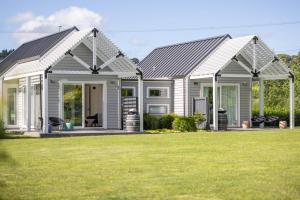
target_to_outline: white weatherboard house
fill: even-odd
[[[31,131],[38,130],[42,123],[42,132],[48,133],[48,119],[57,117],[74,124],[76,129],[88,129],[92,125],[100,129],[121,129],[123,125],[122,120],[122,107],[124,98],[136,98],[141,121],[145,112],[155,115],[170,113],[187,116],[194,113],[193,98],[198,97],[208,97],[213,109],[212,125],[216,131],[218,127],[218,116],[217,111],[219,107],[226,108],[230,127],[240,127],[243,121],[251,121],[251,87],[253,81],[260,81],[260,115],[264,114],[263,86],[264,80],[290,79],[290,127],[294,128],[294,76],[290,69],[286,67],[266,45],[261,39],[255,36],[249,36],[234,38],[226,35],[156,48],[147,56],[137,66],[129,59],[110,41],[100,32],[94,28],[80,31],[76,27],[25,43],[6,58],[0,64],[0,93],[2,97],[4,108],[1,113],[7,127]],[[97,124],[90,124],[96,118]],[[139,131],[143,131],[142,125]]]
[[[229,127],[240,127],[244,120],[251,122],[252,115],[251,108],[251,89],[253,81],[259,81],[260,85],[260,115],[264,115],[264,80],[271,80],[290,79],[290,127],[294,128],[294,76],[291,70],[283,64],[263,41],[256,36],[251,35],[243,37],[233,38],[229,35],[223,35],[210,38],[160,47],[155,49],[139,63],[140,68],[143,73],[144,81],[144,111],[153,114],[161,114],[173,112],[179,115],[187,116],[194,114],[194,98],[201,97],[208,97],[213,109],[211,123],[216,131],[218,128],[218,108],[221,107],[227,111]],[[121,82],[124,88],[133,90],[137,88],[137,81],[128,79]]]
[[[140,89],[142,86],[141,73],[133,62],[129,59],[110,41],[100,32],[94,28],[79,31],[76,27],[70,29],[51,35],[25,43],[22,45],[0,63],[1,74],[0,89],[5,105],[3,111],[4,119],[7,127],[23,129],[27,131],[37,130],[42,118],[43,124],[43,132],[48,133],[48,120],[52,117],[57,117],[73,123],[76,128],[87,128],[89,121],[85,118],[97,114],[97,127],[105,129],[121,129],[121,112],[120,108],[121,90],[121,78],[137,76],[138,73]],[[143,98],[139,98],[140,105],[142,105]],[[141,125],[141,131],[144,129]]]

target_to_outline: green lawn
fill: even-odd
[[[43,139],[12,139],[0,140],[0,199],[122,199],[244,199],[300,199],[300,129],[295,130],[251,132],[191,133],[161,134],[114,136],[80,137]]]

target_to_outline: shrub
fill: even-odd
[[[159,118],[155,116],[151,115],[147,113],[145,113],[144,116],[144,129],[146,130],[150,130],[159,129]]]
[[[197,130],[194,117],[176,117],[175,120],[174,120],[172,125],[173,129],[178,131],[185,132],[195,131]]]
[[[160,129],[172,129],[172,124],[176,117],[176,114],[168,114],[161,116],[159,119],[159,125]]]
[[[196,123],[200,124],[206,120],[202,113],[196,113],[193,115],[195,122]]]
[[[0,138],[4,138],[6,135],[6,131],[3,120],[0,118]]]

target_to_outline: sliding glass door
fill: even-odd
[[[238,126],[238,93],[237,86],[225,85],[223,86],[221,86],[221,102],[220,107],[224,108],[227,112],[228,122],[229,125],[234,126]]]
[[[64,84],[63,87],[63,105],[64,117],[64,121],[67,122],[71,123],[75,126],[82,126],[82,85],[80,84]]]
[[[218,87],[217,96],[218,94],[217,99],[218,100],[217,104],[219,108],[223,108],[227,111],[228,121],[228,125],[231,126],[239,126],[238,121],[238,86],[236,85],[227,85],[223,84],[225,85],[221,85]],[[213,89],[210,85],[208,86],[204,86],[202,90],[203,97],[208,97],[209,104],[210,110],[210,122],[212,125],[213,121]]]

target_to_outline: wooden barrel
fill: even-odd
[[[227,126],[228,122],[227,114],[223,113],[220,113],[219,111],[218,116],[218,130],[227,130]]]
[[[126,128],[127,132],[139,132],[140,130],[140,118],[138,114],[128,114],[126,120]]]
[[[280,121],[279,123],[279,127],[280,129],[284,129],[287,128],[287,121]]]

